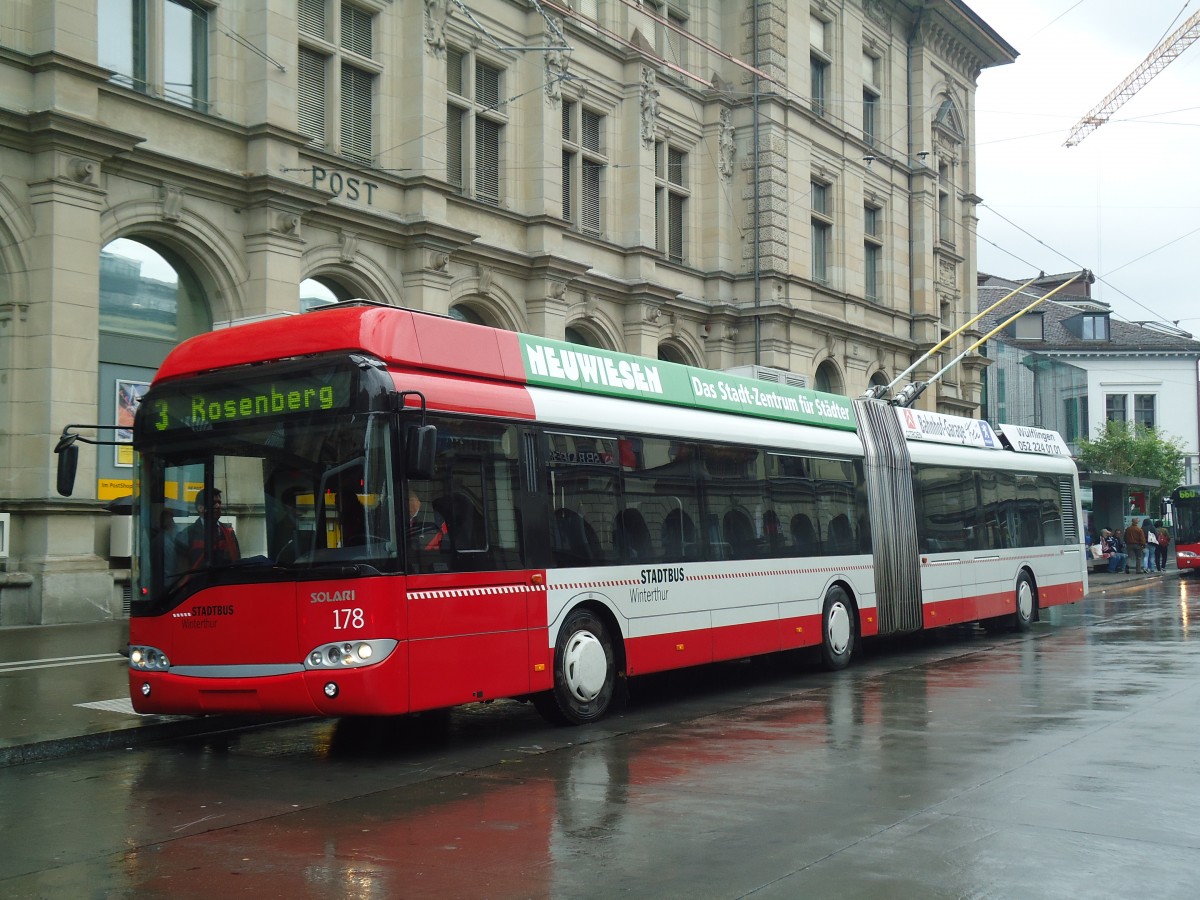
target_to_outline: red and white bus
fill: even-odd
[[[134,429],[138,463],[130,680],[134,707],[144,713],[402,714],[503,697],[529,698],[554,722],[585,723],[604,716],[630,676],[812,645],[831,669],[846,666],[862,637],[975,621],[994,627],[1027,628],[1042,607],[1081,600],[1086,590],[1076,470],[1057,435],[904,409],[499,330],[399,308],[353,303],[200,335],[172,351],[140,404]],[[220,492],[220,518],[197,519],[196,498]]]
[[[1172,493],[1170,499],[1172,518],[1171,538],[1174,543],[1177,568],[1181,570],[1200,569],[1200,485],[1187,485],[1176,488]]]

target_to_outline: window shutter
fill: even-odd
[[[475,68],[475,100],[479,105],[492,110],[498,110],[500,106],[500,92],[501,70],[478,61]]]
[[[582,145],[587,150],[599,153],[601,149],[601,130],[602,116],[585,108],[582,112],[582,135],[581,139]]]
[[[572,166],[574,154],[563,150],[562,157],[562,218],[567,221],[572,221]]]
[[[299,0],[298,9],[298,24],[300,32],[319,38],[325,39],[325,0]]]
[[[664,213],[663,208],[665,197],[665,189],[660,188],[655,191],[655,247],[658,251],[662,252],[664,248],[664,240],[663,221]]]
[[[564,100],[562,104],[562,140],[574,142],[572,131],[572,122],[575,103]]]
[[[368,72],[343,64],[341,88],[342,97],[341,112],[341,150],[344,155],[367,162],[372,161],[372,98],[373,76]]]
[[[668,148],[667,180],[672,184],[685,187],[684,173],[686,154],[673,148]]]
[[[581,229],[586,235],[599,236],[601,232],[601,209],[600,204],[602,173],[603,166],[599,163],[585,159],[582,165],[581,206]]]
[[[302,46],[299,50],[298,83],[298,131],[303,135],[313,140],[322,142],[326,140],[325,120],[326,84],[325,57]]]
[[[457,106],[447,104],[447,181],[461,193],[463,186],[463,132],[465,117],[465,111]]]
[[[670,194],[669,199],[669,241],[668,256],[672,261],[682,263],[684,258],[684,211],[685,199],[682,195]]]
[[[373,16],[366,11],[348,4],[343,4],[341,10],[341,42],[342,48],[371,59],[373,50],[372,30]]]
[[[464,52],[449,46],[447,50],[447,90],[451,93],[465,97],[463,79]]]
[[[502,129],[498,124],[482,118],[476,118],[475,135],[476,198],[482,201],[498,205],[500,197],[500,137]]]

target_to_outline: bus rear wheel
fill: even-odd
[[[1010,624],[1013,631],[1020,632],[1030,631],[1037,607],[1037,594],[1031,578],[1027,572],[1022,572],[1018,577],[1015,589],[1015,610],[1010,619]]]
[[[608,712],[612,704],[617,685],[617,665],[612,640],[603,621],[589,609],[581,608],[573,611],[568,615],[560,632],[554,655],[554,685],[551,690],[534,697],[535,708],[549,721],[555,724],[578,725],[597,721]]]
[[[821,655],[824,668],[831,671],[844,669],[850,662],[855,648],[856,631],[854,605],[845,589],[839,586],[833,586],[827,592],[823,606]]]

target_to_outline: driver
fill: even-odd
[[[184,542],[188,552],[189,562],[192,568],[198,568],[205,563],[205,550],[208,537],[208,521],[214,521],[214,541],[209,559],[212,565],[230,565],[240,560],[240,550],[234,528],[219,521],[222,510],[222,495],[220,489],[213,489],[211,495],[203,489],[196,494],[195,503],[198,514],[198,519],[186,529]]]
[[[424,508],[421,500],[416,492],[410,489],[408,497],[409,511],[408,535],[410,539],[418,543],[422,550],[439,550],[447,533],[447,526],[443,517],[434,509],[431,514],[421,512]]]

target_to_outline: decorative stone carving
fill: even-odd
[[[485,296],[490,293],[494,276],[494,270],[490,267],[482,266],[479,268],[477,289],[478,293]]]
[[[161,190],[162,208],[162,217],[164,221],[177,222],[181,216],[184,197],[183,189],[176,185],[163,185]]]
[[[449,259],[449,254],[441,251],[431,251],[428,256],[428,261],[427,268],[432,271],[445,273],[448,269]]]
[[[275,231],[280,234],[297,237],[300,235],[301,219],[300,215],[289,213],[279,213],[276,219]]]
[[[658,117],[658,103],[659,91],[656,84],[656,75],[651,69],[643,67],[641,76],[640,97],[641,119],[641,137],[643,144],[647,149],[653,147],[655,135],[655,129]]]
[[[554,49],[545,52],[544,57],[545,81],[545,87],[547,103],[554,108],[558,108],[562,98],[562,84],[568,77],[569,58],[564,51]]]
[[[425,38],[427,50],[437,59],[443,58],[446,49],[445,30],[450,13],[448,0],[424,0],[425,26]]]
[[[339,234],[339,258],[342,263],[348,264],[354,261],[358,253],[358,237],[356,232],[343,230]]]
[[[98,162],[74,156],[70,161],[68,167],[70,178],[78,183],[97,187],[100,168]]]
[[[734,171],[735,144],[731,110],[727,107],[723,107],[720,112],[720,118],[718,130],[718,166],[721,177],[727,181],[731,179]]]

